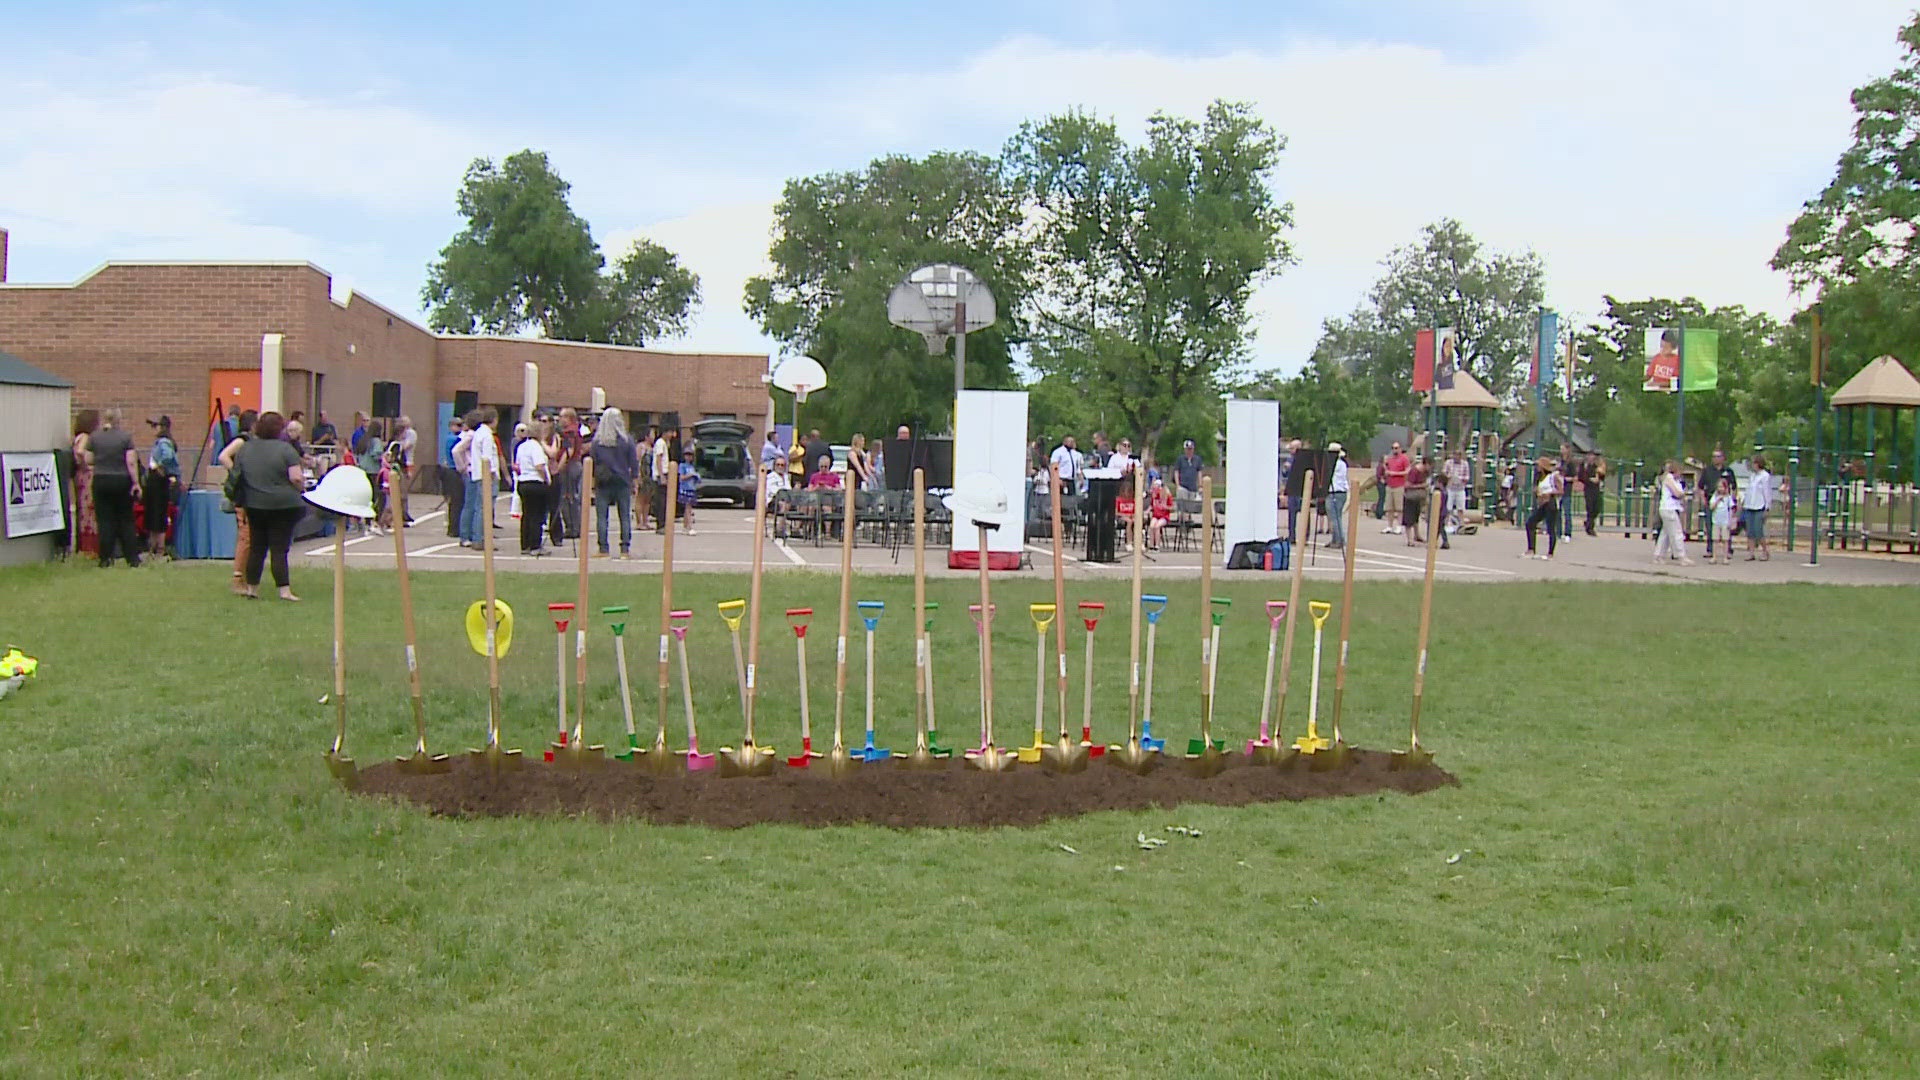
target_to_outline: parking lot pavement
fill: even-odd
[[[1696,565],[1652,564],[1652,541],[1612,534],[1563,540],[1553,561],[1524,559],[1524,537],[1512,527],[1496,526],[1473,535],[1454,535],[1451,548],[1437,552],[1436,578],[1451,581],[1492,582],[1563,580],[1784,583],[1798,581],[1846,584],[1920,584],[1920,559],[1821,553],[1818,567],[1808,566],[1804,545],[1791,554],[1777,549],[1770,561],[1745,562],[1743,550],[1731,566],[1705,565],[1699,545],[1688,546]],[[752,511],[701,507],[694,534],[675,537],[675,568],[699,572],[749,571],[753,547]],[[1406,545],[1402,536],[1382,533],[1371,519],[1362,518],[1354,569],[1357,580],[1417,579],[1424,574],[1425,547]],[[427,509],[407,532],[409,566],[420,571],[479,570],[482,555],[445,536],[445,518]],[[838,572],[840,549],[831,537],[764,541],[762,559],[769,572]],[[571,542],[541,558],[519,553],[517,523],[505,519],[506,499],[499,503],[500,527],[495,533],[495,565],[501,570],[576,573],[578,550]],[[911,574],[912,548],[878,546],[857,533],[853,566],[861,574]],[[593,573],[658,573],[663,539],[649,530],[634,536],[633,560],[591,559]],[[1132,556],[1123,550],[1117,563],[1085,562],[1083,546],[1063,551],[1066,576],[1076,578],[1128,577]],[[1142,574],[1158,578],[1195,576],[1200,568],[1198,552],[1149,551]],[[391,565],[394,545],[389,537],[356,536],[346,542],[350,566]],[[1341,552],[1326,547],[1296,546],[1309,578],[1337,578],[1344,572]],[[1043,537],[1026,544],[1027,566],[1007,574],[1050,576],[1052,550]],[[309,565],[324,565],[332,558],[331,540],[308,540],[295,545],[295,559]],[[973,571],[947,569],[946,547],[928,547],[929,575],[967,575]],[[1219,571],[1226,578],[1266,576],[1264,571]]]

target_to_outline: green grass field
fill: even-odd
[[[228,596],[224,566],[121,571],[50,567],[0,572],[0,637],[41,657],[40,679],[0,705],[0,1075],[738,1075],[1909,1076],[1920,1070],[1920,742],[1915,736],[1914,592],[1816,587],[1440,585],[1426,707],[1427,739],[1463,785],[1428,795],[1088,816],[1029,829],[903,832],[762,827],[726,832],[577,820],[442,820],[343,793],[327,776],[329,615],[326,578],[301,571],[302,606]],[[365,570],[349,584],[349,748],[366,764],[411,742],[393,575]],[[1418,587],[1369,582],[1358,593],[1348,705],[1350,740],[1379,749],[1405,741]],[[433,747],[479,745],[486,673],[458,628],[478,575],[416,575]],[[797,743],[793,645],[778,609],[816,606],[814,715],[831,719],[833,577],[770,576],[762,638],[764,742]],[[506,575],[501,592],[522,619],[506,667],[508,743],[536,752],[552,731],[553,643],[543,604],[572,598],[566,577]],[[1242,740],[1256,724],[1265,633],[1259,603],[1285,587],[1278,579],[1232,583],[1218,723]],[[713,604],[743,589],[739,578],[682,576],[677,595],[698,612],[694,678],[709,740],[738,734],[730,656]],[[881,632],[882,742],[911,745],[910,580],[871,579],[855,593],[890,605]],[[959,734],[975,725],[970,582],[936,583],[942,727]],[[1195,733],[1198,585],[1167,582],[1175,601],[1160,641],[1161,733]],[[998,713],[1009,742],[1030,730],[1034,639],[1021,609],[1045,584],[999,585]],[[1068,600],[1104,599],[1097,728],[1113,738],[1125,723],[1125,584],[1072,586]],[[617,576],[594,599],[636,605],[633,659],[644,728],[652,714],[654,580]],[[611,743],[619,723],[609,637],[594,619],[592,734]],[[1139,852],[1134,833],[1180,822],[1205,834]],[[1304,718],[1310,632],[1301,633],[1289,736]],[[1080,631],[1070,638],[1077,723]]]

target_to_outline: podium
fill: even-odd
[[[1119,479],[1090,479],[1084,507],[1086,518],[1086,547],[1085,562],[1116,563],[1116,501],[1123,482]]]

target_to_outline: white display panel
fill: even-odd
[[[1222,561],[1238,542],[1271,540],[1277,533],[1279,435],[1280,409],[1276,401],[1231,399],[1226,402],[1227,432],[1226,465],[1226,502]]]
[[[996,477],[1005,489],[1013,516],[1009,522],[988,534],[989,569],[1015,569],[1019,565],[1026,529],[1026,463],[1028,395],[1025,391],[966,390],[960,394],[956,414],[954,457],[954,480],[975,472],[986,472]],[[953,524],[949,566],[955,568],[977,568],[978,532],[971,519],[957,516]]]

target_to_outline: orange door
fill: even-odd
[[[226,411],[237,405],[242,412],[250,409],[257,410],[260,404],[260,373],[258,369],[244,369],[222,370],[217,369],[210,372],[210,395],[208,404],[210,410],[218,403],[224,416]]]

